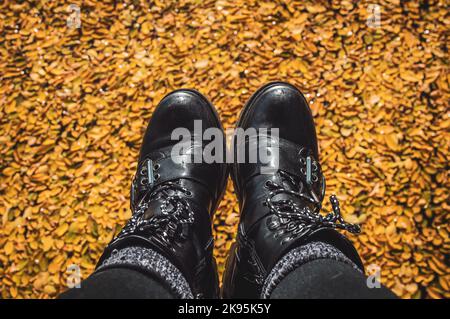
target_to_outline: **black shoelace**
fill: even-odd
[[[118,235],[118,238],[139,232],[151,237],[156,237],[161,241],[169,243],[174,239],[182,241],[188,237],[189,229],[189,225],[194,222],[194,214],[186,198],[192,196],[191,191],[180,185],[179,181],[170,181],[162,183],[156,186],[153,185],[154,181],[158,179],[158,175],[154,175],[153,163],[150,159],[142,166],[145,168],[140,170],[140,174],[147,176],[144,180],[146,184],[145,192],[139,202],[133,209],[133,213],[131,218],[127,224]],[[149,207],[149,203],[156,200],[162,201],[159,212],[147,219],[144,216],[146,211]]]
[[[322,203],[312,189],[311,171],[314,173],[314,181],[319,182],[317,175],[318,165],[316,164],[315,170],[307,167],[305,173],[308,171],[304,180],[294,176],[284,171],[277,171],[283,181],[289,184],[289,188],[285,187],[283,183],[279,184],[272,181],[266,182],[266,187],[271,191],[266,199],[265,204],[270,210],[274,214],[269,221],[268,227],[275,232],[275,237],[283,237],[282,241],[287,241],[308,235],[313,231],[320,228],[329,228],[346,230],[352,233],[360,233],[360,226],[358,225],[345,222],[341,215],[339,201],[335,195],[329,196],[333,211],[323,216],[320,212],[322,207]],[[274,200],[274,197],[281,194],[286,194],[304,201],[309,204],[300,207],[293,199],[286,199]],[[311,158],[304,158],[300,162],[304,163],[308,166],[312,163]],[[323,193],[325,188],[323,184]]]

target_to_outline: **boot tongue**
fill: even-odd
[[[148,207],[145,212],[143,216],[143,218],[147,220],[155,216],[163,215],[160,209],[161,204],[163,203],[163,199],[159,199],[157,200],[153,200],[148,203]]]

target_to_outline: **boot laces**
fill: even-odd
[[[156,237],[167,243],[174,239],[181,240],[185,240],[188,236],[190,225],[194,223],[194,213],[185,197],[192,197],[192,192],[180,184],[180,180],[170,181],[164,182],[157,185],[153,184],[156,179],[150,176],[149,170],[143,170],[140,174],[149,174],[149,178],[145,180],[147,183],[144,194],[137,204],[133,209],[132,217],[120,233],[118,237],[123,237],[130,234],[138,232],[142,232],[151,237]],[[152,201],[162,201],[160,207],[160,212],[153,214],[149,219],[144,216]],[[152,163],[147,167],[153,167]]]
[[[313,181],[319,182],[318,162],[311,160],[311,154],[299,161],[306,164],[306,169],[302,169],[302,173],[306,173],[304,178],[300,178],[279,169],[278,173],[283,183],[277,183],[273,181],[267,181],[265,187],[270,190],[269,194],[266,199],[265,204],[274,215],[269,221],[268,228],[276,232],[275,237],[283,236],[285,241],[306,235],[319,228],[329,228],[346,230],[352,233],[360,233],[360,226],[358,225],[345,222],[341,214],[339,202],[335,195],[330,195],[330,200],[332,207],[332,211],[324,216],[320,212],[322,205],[321,201],[312,189]],[[285,194],[301,200],[308,204],[300,206],[296,201],[290,199],[282,199],[276,200],[274,196]],[[311,163],[315,163],[315,168],[308,167]],[[325,190],[325,184],[323,179],[323,186],[322,195]],[[311,175],[314,176],[311,180]]]

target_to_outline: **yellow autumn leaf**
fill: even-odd
[[[14,247],[11,241],[9,241],[5,244],[4,249],[4,251],[6,255],[10,255],[14,250]]]
[[[384,135],[384,138],[386,143],[389,148],[395,151],[399,149],[398,139],[395,133],[391,133],[391,134]]]
[[[410,82],[418,82],[422,80],[423,78],[423,74],[414,72],[407,70],[402,70],[404,71],[400,71],[400,77],[404,80]]]
[[[61,225],[55,230],[55,234],[59,237],[60,237],[68,230],[69,226],[69,225],[65,223]]]
[[[53,245],[53,239],[51,237],[47,236],[48,237],[43,237],[41,240],[43,245],[42,248],[45,251],[47,251],[51,249]]]

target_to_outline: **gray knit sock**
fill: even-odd
[[[162,279],[170,288],[172,293],[176,296],[183,299],[193,299],[194,297],[189,285],[185,278],[177,267],[172,264],[168,259],[151,249],[135,246],[137,247],[129,247],[118,250],[114,250],[110,257],[105,260],[97,269],[96,272],[112,268],[119,268],[136,267],[141,269]]]
[[[312,242],[302,246],[298,247],[292,250],[280,259],[270,272],[264,283],[261,294],[261,298],[265,299],[269,298],[275,288],[281,281],[284,278],[292,271],[296,269],[300,266],[308,262],[319,259],[331,259],[345,263],[351,266],[355,269],[361,272],[361,269],[340,251],[332,246],[322,242]]]

